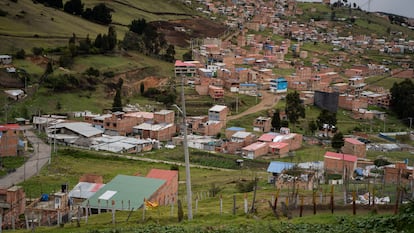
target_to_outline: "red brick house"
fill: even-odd
[[[342,152],[348,154],[356,155],[359,158],[365,158],[366,156],[366,145],[362,142],[354,138],[344,138],[344,145],[342,148]]]
[[[357,98],[353,95],[339,95],[338,100],[338,107],[342,108],[343,109],[350,110],[363,108],[367,108],[368,106],[368,104],[366,100],[364,100]]]
[[[197,69],[196,65],[195,65],[190,62],[184,62],[180,60],[176,60],[174,67],[175,75],[176,77],[181,76],[188,76],[192,77],[195,76]]]
[[[216,99],[220,99],[224,98],[224,89],[222,87],[212,86],[214,85],[209,85],[208,89],[208,93],[210,96],[212,98],[216,100]]]
[[[397,162],[397,163],[385,166],[384,167],[384,182],[390,184],[398,184],[398,182],[402,183],[403,184],[407,184],[409,181],[414,179],[414,171],[413,167],[407,167],[407,165],[403,162]]]
[[[155,112],[154,115],[154,122],[157,123],[174,123],[175,119],[175,115],[174,111],[168,110],[160,110],[162,111]]]
[[[287,155],[289,151],[289,145],[288,143],[278,142],[270,142],[269,144],[268,142],[269,148],[269,152],[272,156],[274,155],[278,155],[280,159],[281,158],[287,156]]]
[[[13,156],[17,156],[18,154],[18,145],[19,139],[18,134],[18,130],[20,126],[16,124],[8,124],[4,125],[0,125],[0,157]]]
[[[169,170],[155,169],[151,169],[147,175],[146,177],[149,178],[153,178],[165,180],[167,181],[156,191],[160,194],[157,197],[157,201],[159,205],[166,205],[177,202],[178,192],[178,185],[179,179],[178,175],[179,175],[177,170]]]
[[[348,172],[349,176],[351,176],[356,168],[357,161],[358,157],[353,155],[341,153],[329,152],[329,151],[325,153],[324,158],[324,167],[327,173],[341,174],[341,176],[344,172],[344,168],[346,168]]]
[[[250,159],[254,159],[261,156],[266,155],[268,152],[268,147],[269,149],[268,143],[262,142],[257,142],[242,148],[242,156]]]
[[[257,117],[253,122],[253,131],[260,132],[269,132],[271,128],[271,118],[269,117]]]
[[[249,132],[242,131],[238,131],[232,135],[229,141],[230,142],[225,143],[224,147],[227,153],[231,153],[232,154],[238,151],[241,151],[242,148],[247,146],[251,144],[255,141],[255,135]]]
[[[115,112],[109,117],[104,118],[103,121],[103,126],[105,130],[105,133],[109,135],[126,136],[132,134],[133,130],[133,127],[144,122],[144,118],[142,117],[138,117],[127,115],[123,112]]]
[[[2,215],[3,223],[3,227],[6,226],[12,227],[12,218],[14,217],[15,221],[18,221],[20,215],[25,212],[26,203],[25,192],[21,186],[13,186],[9,188],[4,188],[0,189],[0,208]]]

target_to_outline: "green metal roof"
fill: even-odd
[[[136,176],[118,175],[92,196],[81,204],[83,207],[87,207],[88,201],[91,208],[98,208],[98,200],[100,200],[100,209],[112,209],[112,200],[116,201],[114,207],[117,210],[129,210],[129,208],[136,210],[142,206],[144,202],[144,198],[148,200],[166,181],[165,180],[150,178]]]

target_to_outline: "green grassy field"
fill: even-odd
[[[29,54],[32,47],[52,48],[66,45],[69,37],[71,37],[74,32],[78,38],[86,38],[87,34],[91,39],[95,38],[97,34],[107,33],[108,27],[85,20],[78,16],[71,15],[59,10],[53,8],[45,7],[41,4],[36,4],[29,0],[22,0],[18,1],[4,1],[0,3],[0,8],[4,11],[8,13],[5,17],[0,17],[1,26],[0,31],[2,43],[0,43],[0,50],[4,53],[13,53],[19,49],[23,48]],[[126,25],[129,25],[133,19],[145,18],[148,21],[190,18],[185,14],[191,14],[192,10],[180,2],[164,0],[159,0],[156,5],[149,1],[95,1],[85,1],[85,7],[92,7],[99,3],[103,2],[112,9],[112,19],[117,32],[118,40],[122,40],[127,29]],[[157,14],[160,12],[167,14]]]

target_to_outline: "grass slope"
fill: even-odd
[[[10,1],[0,1],[0,8],[8,13],[5,17],[0,17],[0,38],[2,42],[0,46],[1,53],[14,53],[18,49],[22,48],[29,52],[32,47],[40,47],[49,48],[66,45],[68,38],[74,33],[80,38],[85,38],[88,34],[92,40],[100,33],[107,33],[107,26],[101,25],[85,20],[78,16],[71,15],[66,13],[62,10],[46,7],[41,4],[36,4],[29,0],[20,0],[16,2]],[[85,8],[90,7],[91,8],[97,4],[104,3],[113,10],[112,15],[113,24],[116,28],[119,40],[123,38],[124,34],[127,30],[127,27],[133,19],[144,18],[148,21],[161,20],[167,20],[181,18],[188,18],[192,11],[179,1],[158,0],[156,5],[150,0],[134,1],[102,1],[95,0],[91,1],[83,1],[85,4]]]

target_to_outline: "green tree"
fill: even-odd
[[[53,73],[53,66],[51,62],[49,61],[47,64],[45,72],[45,76],[46,75]]]
[[[173,62],[175,60],[174,55],[175,57],[175,49],[173,45],[168,45],[168,47],[166,51],[165,58],[165,60],[169,62]]]
[[[115,48],[115,47],[117,43],[117,36],[114,26],[110,26],[108,29],[108,42],[109,48],[107,49],[112,50]]]
[[[312,134],[313,136],[318,127],[317,126],[314,120],[312,120],[308,123],[308,127],[309,129]]]
[[[299,93],[295,91],[295,92],[287,94],[286,99],[286,114],[290,123],[295,124],[298,122],[299,118],[304,118],[305,116],[305,109],[300,99]]]
[[[42,55],[44,50],[42,47],[33,47],[32,49],[32,53],[37,56]]]
[[[84,7],[84,4],[80,1],[82,0],[68,0],[64,5],[64,11],[70,14],[81,15],[82,15]]]
[[[146,20],[142,18],[140,19],[136,19],[132,20],[130,25],[129,26],[129,30],[133,32],[138,34],[139,35],[143,34],[144,31],[147,25]]]
[[[339,152],[341,148],[342,148],[344,144],[344,140],[343,135],[341,132],[337,132],[332,138],[331,143],[332,148],[336,150],[338,152]]]
[[[112,108],[113,113],[114,112],[118,111],[122,111],[122,98],[121,96],[123,81],[122,77],[121,79],[119,79],[117,84],[116,93],[114,97]]]
[[[405,118],[412,117],[414,116],[414,85],[413,81],[409,79],[405,79],[405,80],[399,83],[395,82],[390,90],[391,94],[391,98],[390,102],[391,108],[397,115],[401,119]]]
[[[190,50],[188,51],[182,55],[182,59],[185,61],[188,61],[193,60],[192,55],[192,51]]]
[[[95,39],[94,43],[94,47],[99,48],[99,49],[102,48],[102,34],[98,34]]]
[[[273,131],[277,131],[280,130],[281,124],[280,114],[280,110],[278,109],[277,108],[273,115],[271,123],[273,130]]]
[[[92,20],[99,23],[106,25],[107,25],[112,22],[112,20],[111,9],[107,7],[104,3],[101,3],[92,8]]]
[[[336,112],[331,112],[325,109],[323,109],[320,113],[318,117],[317,116],[316,124],[319,129],[323,129],[324,124],[327,124],[329,129],[330,129],[337,124]]]
[[[145,91],[145,86],[144,82],[141,82],[140,85],[140,91],[141,95],[143,95]]]
[[[15,55],[16,58],[19,59],[24,59],[26,55],[26,53],[24,49],[21,49],[17,51]]]

